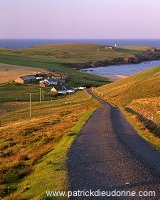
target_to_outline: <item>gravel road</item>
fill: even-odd
[[[110,105],[106,102],[96,97],[89,92],[93,97],[97,99],[102,103],[102,107],[98,108],[89,119],[72,145],[68,154],[68,173],[70,184],[70,190],[74,191],[74,197],[70,197],[75,200],[82,199],[82,200],[89,199],[100,199],[104,200],[120,199],[150,200],[154,199],[156,200],[160,199],[160,153],[152,148],[149,144],[142,139],[126,119],[119,109]],[[114,195],[115,193],[120,196],[97,196],[101,193],[97,190],[108,192],[105,194],[109,195],[109,190]],[[136,196],[132,197],[120,195],[124,191]],[[91,193],[91,197],[83,196],[85,191],[87,196],[89,190],[97,192],[95,193]],[[84,191],[79,194],[76,191]],[[76,195],[82,195],[81,197],[77,197]]]

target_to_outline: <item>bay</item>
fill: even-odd
[[[129,76],[137,73],[147,69],[157,67],[155,66],[160,66],[160,60],[152,60],[154,61],[141,62],[143,63],[135,64],[128,64],[116,65],[103,67],[89,68],[81,70],[83,72],[84,72],[92,74],[105,75],[118,75]]]

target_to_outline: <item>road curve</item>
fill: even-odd
[[[72,145],[68,154],[68,174],[71,191],[90,191],[88,190],[97,191],[108,191],[107,195],[109,195],[109,191],[135,191],[137,196],[133,197],[123,196],[110,196],[105,197],[95,196],[100,194],[96,193],[92,193],[90,198],[83,196],[84,193],[78,194],[82,197],[77,197],[75,192],[75,196],[70,198],[75,200],[82,199],[82,200],[89,199],[121,199],[150,200],[154,199],[156,200],[160,199],[160,153],[152,148],[149,144],[142,139],[126,119],[120,110],[116,107],[112,106],[106,102],[92,94],[88,91],[93,97],[100,101],[103,106],[98,108],[89,119]],[[154,193],[156,196],[152,197]],[[139,196],[144,195],[146,196]]]

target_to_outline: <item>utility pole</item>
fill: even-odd
[[[40,88],[39,87],[40,91],[40,103],[42,100],[42,89]]]
[[[30,97],[30,118],[32,115],[32,105],[31,107],[32,99],[32,93],[29,93]]]
[[[44,101],[44,90],[42,90],[42,101]]]

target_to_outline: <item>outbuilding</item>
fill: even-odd
[[[47,87],[48,85],[48,83],[43,81],[44,82],[40,82],[39,85],[41,87]]]
[[[15,79],[16,84],[17,83],[24,84],[35,82],[36,82],[36,77],[32,75],[28,75],[26,76],[22,76]]]

